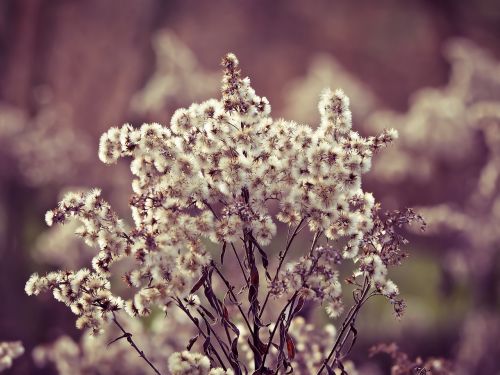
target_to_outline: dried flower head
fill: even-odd
[[[395,304],[398,313],[404,304],[397,299],[398,289],[388,278],[387,267],[396,264],[402,258],[399,246],[403,241],[395,229],[417,217],[410,211],[382,219],[372,194],[362,191],[361,178],[370,168],[373,154],[397,138],[395,130],[386,130],[376,137],[363,137],[353,130],[348,97],[340,90],[323,92],[318,107],[321,118],[318,128],[270,117],[271,108],[267,98],[256,95],[248,78],[242,78],[237,57],[229,53],[223,60],[222,97],[179,109],[173,114],[169,129],[157,123],[147,123],[136,129],[128,124],[108,130],[100,139],[99,156],[104,163],[112,164],[125,157],[131,158],[133,194],[130,199],[133,223],[129,229],[102,197],[100,190],[67,194],[56,209],[46,212],[48,226],[74,219],[81,223],[76,233],[90,246],[99,249],[92,261],[92,270],[52,272],[42,277],[34,274],[26,284],[26,292],[33,295],[48,290],[78,316],[77,326],[97,332],[110,320],[122,330],[123,336],[156,373],[160,373],[137,346],[131,336],[117,320],[116,311],[123,309],[132,317],[148,315],[157,307],[167,312],[176,305],[196,327],[198,334],[189,341],[188,350],[202,337],[204,354],[187,351],[175,353],[169,359],[169,371],[174,374],[239,374],[249,368],[262,373],[299,368],[306,373],[312,368],[323,370],[343,369],[339,351],[351,333],[356,335],[354,324],[360,308],[367,299],[376,294],[383,294]],[[320,302],[332,318],[342,313],[342,290],[336,267],[343,259],[352,259],[356,268],[351,282],[356,285],[355,302],[329,352],[329,346],[317,344],[323,359],[308,361],[296,357],[296,345],[306,346],[293,334],[298,315],[307,300]],[[206,247],[209,240],[221,248],[220,259],[223,264],[226,248],[231,247],[241,271],[242,291],[237,293]],[[279,259],[275,277],[271,277],[267,246],[277,237],[278,221],[295,229]],[[123,258],[130,261],[131,267],[122,277],[132,289],[132,297],[125,301],[111,293],[112,265]],[[306,226],[314,234],[311,248],[296,262],[284,263],[294,237]],[[265,331],[264,312],[270,298],[290,297],[271,329]],[[266,298],[261,300],[259,294],[262,288],[259,259],[268,281]],[[246,345],[254,360],[240,358],[238,348]],[[237,296],[247,291],[247,300],[243,303]],[[229,315],[230,308],[238,313],[238,321]],[[240,340],[245,334],[249,336],[245,343]],[[220,288],[227,290],[222,298]]]

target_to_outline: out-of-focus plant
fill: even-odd
[[[59,228],[51,228],[47,231],[39,236],[36,241],[33,257],[38,263],[51,265],[69,269],[74,269],[82,267],[90,261],[95,253],[95,251],[80,240],[75,234],[80,225],[75,220]]]
[[[485,311],[481,309],[476,309],[476,311],[472,311],[465,321],[460,333],[460,339],[457,350],[456,361],[460,375],[483,373],[493,373],[498,370],[498,338],[500,334],[500,321],[497,311]]]
[[[412,178],[428,183],[433,179],[443,180],[440,202],[419,208],[428,221],[427,235],[438,236],[448,233],[454,233],[459,241],[451,241],[450,246],[453,250],[450,260],[450,272],[453,273],[453,265],[462,264],[455,270],[469,273],[473,280],[481,285],[485,282],[481,275],[487,275],[489,269],[494,266],[500,243],[498,228],[500,224],[500,153],[500,64],[486,52],[464,40],[454,40],[446,49],[452,70],[449,85],[440,89],[424,89],[415,96],[408,114],[397,114],[390,112],[379,112],[371,118],[372,123],[390,123],[406,135],[401,142],[386,153],[380,155],[380,162],[374,168],[374,176],[407,181]],[[458,174],[463,184],[450,191],[446,181]],[[387,163],[389,157],[392,163]]]
[[[20,356],[24,353],[24,349],[21,342],[0,342],[0,372],[7,369],[11,367],[14,359],[18,358]]]
[[[392,343],[393,344],[378,344],[370,349],[370,356],[374,356],[383,353],[389,355],[392,361],[391,375],[424,375],[428,374],[439,375],[447,375],[453,372],[453,367],[450,362],[439,358],[431,358],[424,361],[419,356],[415,359],[410,359],[408,355],[400,350],[396,344]]]
[[[333,56],[326,54],[319,54],[312,57],[305,76],[291,81],[284,90],[285,107],[283,111],[287,117],[294,118],[297,122],[310,123],[317,115],[315,108],[315,101],[318,93],[325,87],[341,87],[345,93],[351,100],[354,119],[354,123],[362,123],[366,118],[370,114],[378,108],[380,104],[376,96],[369,87],[351,73],[338,62]]]
[[[378,128],[390,124],[400,131],[402,141],[379,157],[381,162],[374,166],[374,174],[391,181],[403,180],[408,177],[427,182],[459,166],[468,165],[470,169],[476,167],[473,163],[477,161],[483,151],[480,138],[485,131],[485,122],[498,121],[500,102],[500,66],[488,53],[465,40],[453,40],[446,46],[445,55],[451,65],[451,76],[448,84],[442,88],[425,88],[414,94],[407,113],[398,113],[391,111],[378,111],[366,121],[370,127]],[[486,129],[494,126],[487,123]],[[490,165],[490,173],[494,171]]]
[[[371,194],[361,190],[361,176],[370,169],[373,154],[393,141],[398,133],[387,129],[378,136],[365,138],[352,130],[349,100],[342,91],[324,91],[319,104],[321,122],[316,129],[290,121],[271,119],[268,99],[256,95],[248,78],[241,77],[236,57],[230,53],[223,59],[224,73],[221,100],[214,99],[175,111],[168,129],[156,123],[142,125],[138,130],[127,124],[120,128],[112,128],[101,137],[99,156],[104,163],[113,164],[121,157],[131,157],[133,196],[129,199],[134,225],[126,225],[102,197],[100,189],[67,194],[56,209],[46,212],[48,225],[76,220],[81,224],[76,231],[86,244],[98,249],[90,269],[51,272],[44,276],[32,275],[25,287],[29,295],[49,291],[77,315],[76,326],[97,335],[112,321],[121,334],[113,341],[126,340],[156,374],[164,373],[165,361],[142,348],[131,332],[134,323],[123,322],[162,311],[167,314],[180,313],[191,323],[195,333],[185,344],[186,350],[173,353],[168,360],[168,368],[171,374],[268,374],[293,370],[297,373],[346,373],[348,355],[357,338],[356,321],[364,304],[373,296],[386,296],[398,317],[406,308],[397,286],[388,278],[388,268],[399,265],[406,256],[401,246],[407,242],[399,233],[400,227],[422,218],[411,210],[383,213]],[[311,308],[321,304],[331,318],[344,317],[337,331],[331,326],[325,330],[307,323],[300,315],[305,305]],[[339,264],[350,259],[355,266],[344,284],[354,292],[352,306],[345,312]],[[120,275],[131,288],[131,297],[125,299],[113,292],[118,262],[128,264],[129,270]],[[299,259],[290,259],[292,249],[307,227],[311,233]],[[278,226],[286,232],[275,261],[271,261],[271,242],[277,240]],[[64,368],[66,359],[58,360],[53,353],[53,361]],[[237,278],[227,267],[238,267]]]
[[[41,101],[35,116],[31,116],[24,110],[5,104],[0,105],[0,141],[2,157],[13,162],[4,164],[9,168],[0,172],[5,177],[19,174],[27,185],[36,186],[44,185],[63,179],[67,180],[74,171],[74,165],[87,159],[90,155],[89,141],[85,135],[68,125],[71,121],[71,111],[66,107]]]
[[[33,352],[34,359],[39,368],[52,364],[60,375],[76,375],[93,373],[110,374],[151,374],[151,369],[145,365],[141,356],[131,355],[127,340],[114,341],[117,337],[121,337],[123,333],[119,327],[110,327],[100,335],[93,335],[91,330],[85,330],[78,342],[68,336],[62,336],[53,343],[46,345],[38,346]],[[146,323],[134,317],[123,316],[120,322],[122,328],[128,332],[133,332],[133,339],[155,364],[162,373],[167,373],[167,364],[169,356],[174,352],[185,345],[194,333],[188,320],[174,311],[170,312],[167,322],[161,314],[155,315],[152,320]]]
[[[155,118],[156,121],[167,120],[171,110],[194,100],[209,97],[215,94],[219,77],[217,73],[207,71],[199,63],[197,58],[188,46],[184,44],[174,32],[167,29],[156,33],[152,41],[156,59],[156,69],[143,88],[132,97],[131,108],[133,112],[146,118]]]
[[[376,163],[373,171],[376,178],[402,186],[414,183],[428,187],[432,193],[412,199],[419,199],[422,205],[418,210],[426,219],[428,226],[425,234],[435,240],[440,239],[443,276],[449,286],[464,283],[469,287],[473,299],[463,325],[457,352],[457,365],[463,373],[488,373],[496,367],[491,358],[497,358],[499,353],[498,346],[490,344],[495,340],[495,328],[500,322],[498,315],[498,264],[500,244],[500,153],[500,63],[490,54],[466,40],[455,40],[448,43],[445,52],[451,67],[450,81],[445,87],[424,89],[415,94],[407,114],[382,111],[375,113],[367,122],[373,125],[389,124],[396,127],[402,135],[401,141],[385,153],[380,154],[380,163]],[[398,196],[395,201],[405,200],[404,196]],[[486,326],[490,329],[479,329]]]

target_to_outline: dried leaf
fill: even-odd
[[[207,275],[206,271],[205,273],[204,271],[202,275],[200,278],[195,284],[192,288],[190,292],[190,294],[193,294],[202,286],[206,279]]]
[[[292,360],[295,358],[296,351],[294,342],[290,335],[287,332],[286,337],[286,342],[288,357],[291,361]]]
[[[199,338],[199,334],[195,335],[197,336],[192,337],[189,341],[188,346],[187,344],[186,350],[190,351],[192,347],[198,339]]]
[[[305,303],[305,298],[301,296],[299,296],[296,307],[294,309],[291,316],[292,318],[301,311]]]
[[[222,248],[221,256],[220,260],[221,258],[221,264],[224,264],[224,256],[226,251],[227,243],[224,241]]]
[[[268,257],[266,253],[258,243],[252,235],[250,235],[250,237],[252,241],[258,250],[262,260],[263,266],[265,270],[266,276],[270,281],[271,279],[271,277],[268,271],[268,267],[269,263]]]

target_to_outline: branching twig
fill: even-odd
[[[146,356],[143,351],[139,348],[132,338],[132,334],[126,331],[122,325],[119,322],[114,311],[112,311],[113,317],[113,321],[118,328],[122,331],[123,335],[109,343],[110,344],[122,338],[126,338],[129,343],[135,350],[139,355],[139,356],[145,360],[150,367],[154,370],[157,375],[161,375],[161,374],[158,369],[154,366]]]
[[[334,361],[345,343],[345,335],[349,335],[352,329],[352,325],[356,318],[358,314],[360,309],[364,303],[366,297],[370,288],[370,281],[366,278],[361,292],[361,296],[355,303],[351,308],[349,312],[343,322],[341,330],[329,354],[323,363],[317,374],[320,375],[327,365],[328,365],[335,353],[338,353],[335,357]]]
[[[193,323],[196,327],[201,335],[207,340],[208,339],[209,341],[209,336],[204,332],[199,323],[198,319],[192,316],[192,315],[179,298],[175,298],[176,303],[178,307],[182,310]],[[208,343],[208,344],[210,348],[211,348],[220,364],[224,369],[225,370],[227,369],[222,359],[211,342]]]
[[[272,331],[271,331],[266,350],[263,356],[261,367],[262,368],[264,368],[266,359],[272,345],[272,343],[274,336],[281,321],[285,318],[285,314],[286,310],[290,305],[293,306],[293,304],[297,296],[298,292],[294,292],[296,293],[289,299],[287,303],[283,308],[278,317]],[[291,308],[290,311],[291,313]]]
[[[217,267],[214,262],[212,264],[213,268],[220,277],[226,286],[229,292],[235,301],[239,301],[234,293],[233,288],[229,282],[219,269]],[[236,302],[236,304],[251,334],[253,335],[253,331],[249,322],[246,316],[241,307],[240,303]]]
[[[293,241],[298,234],[300,225],[304,222],[306,218],[303,218],[297,225],[295,229],[287,243],[284,251],[281,253],[278,266],[276,270],[276,272],[273,278],[271,283],[275,283],[277,279],[281,268]],[[261,317],[270,297],[270,289],[267,293],[262,306],[259,316],[260,319]]]

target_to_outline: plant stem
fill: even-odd
[[[284,319],[284,315],[289,305],[293,306],[293,304],[297,296],[298,292],[295,292],[293,296],[289,299],[287,303],[283,308],[279,315],[274,327],[270,335],[266,349],[266,352],[265,352],[262,360],[261,369],[264,368],[266,358],[272,345],[272,341],[274,336],[281,321],[282,320]],[[291,310],[290,308],[290,312],[291,314]]]
[[[225,284],[229,292],[235,301],[237,301],[239,301],[234,293],[233,288],[229,282],[215,264],[216,263],[212,263],[213,267],[216,272],[220,277]],[[240,313],[244,320],[251,334],[253,335],[253,331],[247,318],[245,313],[243,311],[240,304],[236,302],[236,304],[240,312]]]
[[[218,343],[226,358],[228,359],[229,363],[231,363],[231,360],[224,346],[225,344],[216,332],[210,325],[206,318],[205,314],[199,309],[197,309],[197,311],[203,319],[205,321],[207,328],[207,332],[211,333],[215,336]],[[227,369],[223,366],[225,371]]]
[[[293,241],[297,235],[300,225],[304,222],[305,218],[303,218],[297,225],[289,240],[288,241],[284,251],[283,252],[280,257],[279,263],[272,281],[271,284],[275,282],[277,279],[281,268]],[[259,314],[259,318],[262,318],[261,317],[270,297],[270,289],[267,293],[260,312]]]
[[[177,301],[177,306],[184,312],[193,323],[196,327],[201,335],[206,339],[210,337],[202,330],[202,329],[199,324],[199,323],[198,319],[194,318],[187,308],[183,305],[182,301],[178,298],[175,298],[176,303]],[[225,370],[227,369],[219,354],[215,349],[215,348],[211,342],[209,342],[209,345],[213,351],[223,369]]]
[[[249,287],[248,277],[247,276],[240,258],[235,247],[233,243],[231,242],[230,244],[232,248],[239,265],[246,283],[247,287]]]
[[[123,334],[122,338],[126,338],[129,343],[135,350],[139,355],[140,357],[144,359],[147,363],[154,371],[157,375],[161,375],[161,374],[158,369],[154,366],[146,356],[142,350],[138,347],[132,338],[132,334],[126,331],[122,325],[121,325],[117,319],[114,311],[112,312],[113,316],[113,321],[122,332]]]
[[[370,283],[367,277],[365,280],[362,291],[361,296],[351,308],[342,325],[342,328],[329,354],[323,363],[317,374],[320,375],[337,350],[338,353],[342,348],[346,340],[344,340],[344,336],[347,332],[348,335],[351,330],[351,326],[352,322],[356,319],[358,313],[364,302],[365,298],[367,294],[370,289]]]

